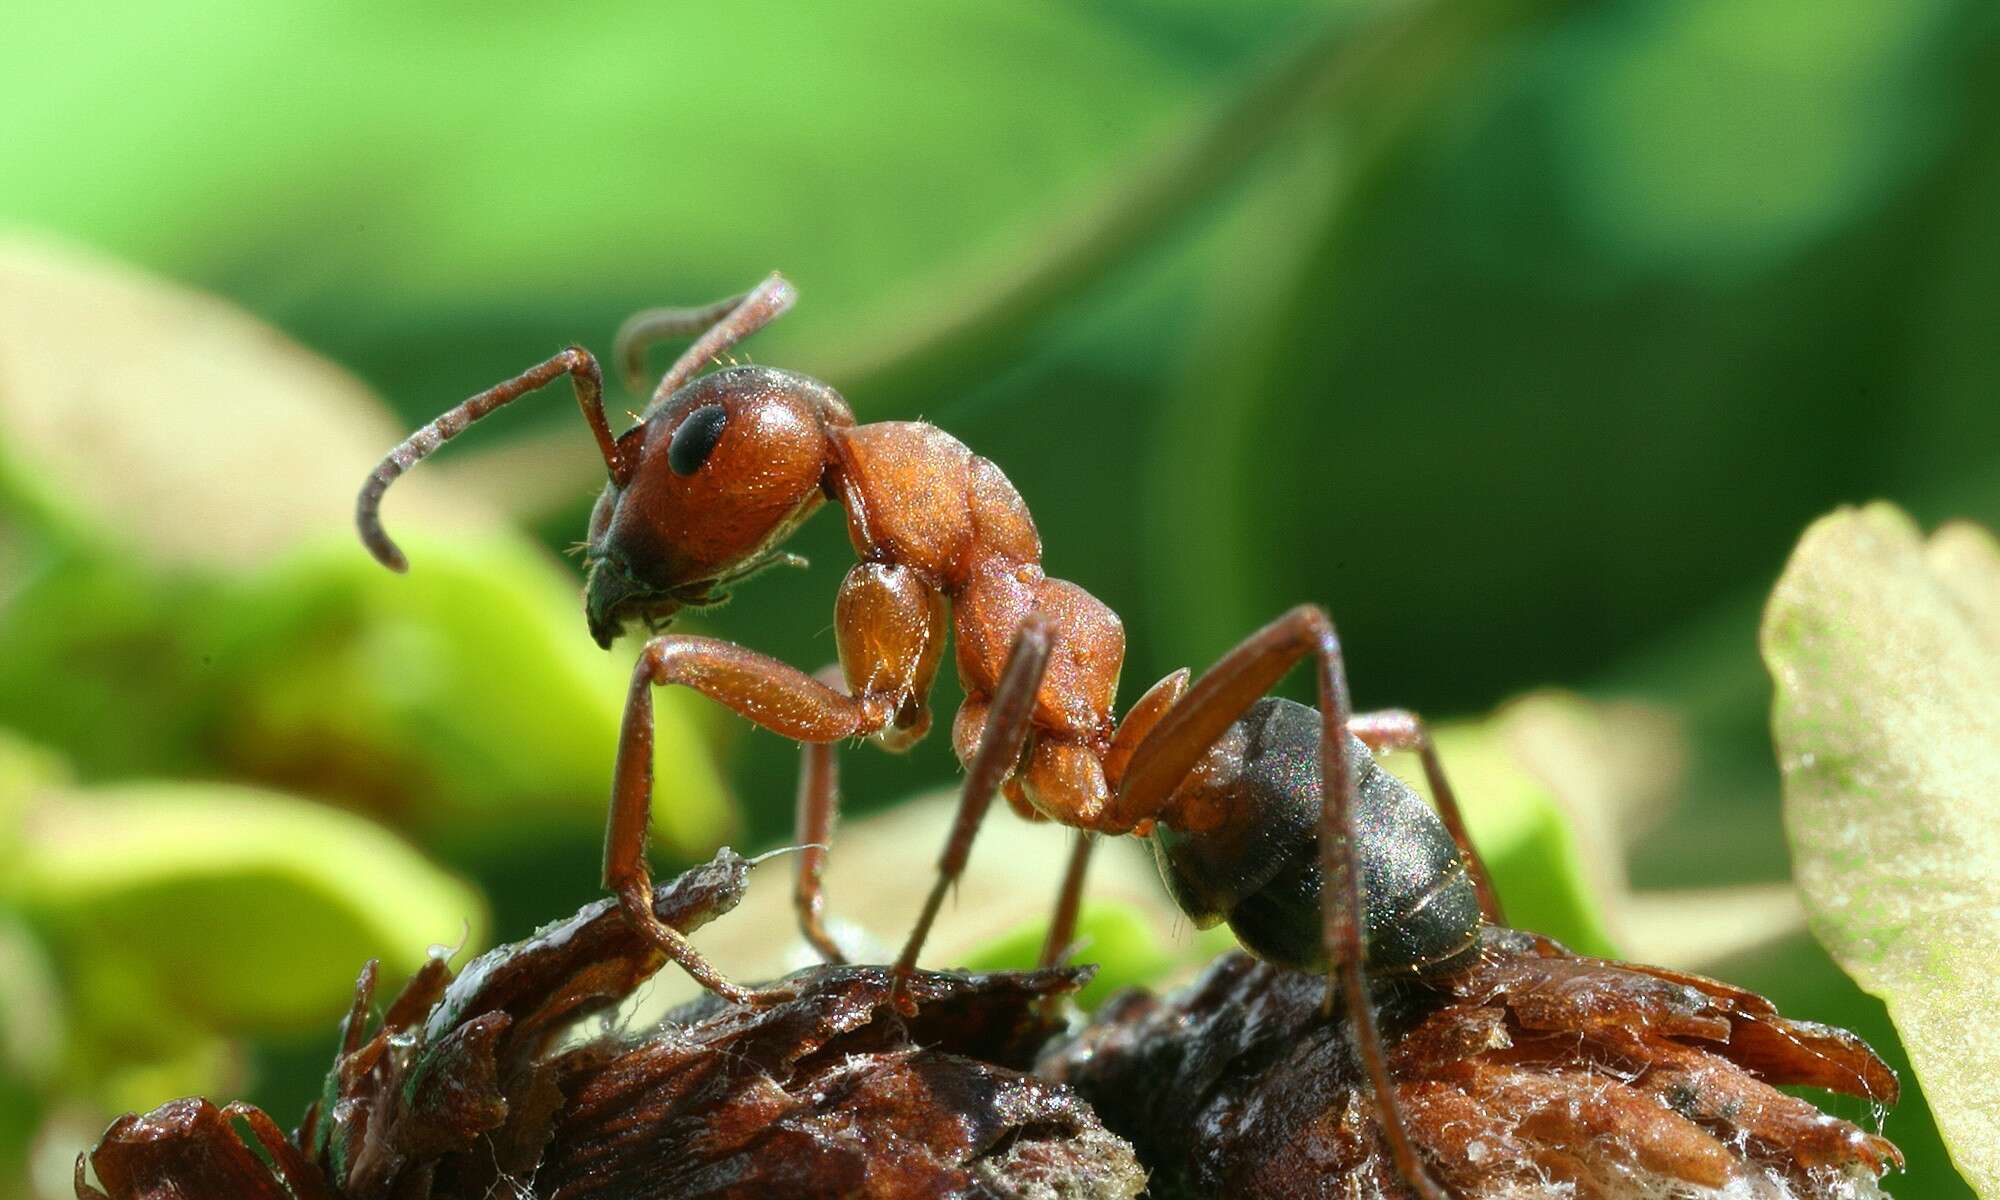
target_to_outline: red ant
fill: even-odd
[[[645,848],[652,774],[652,688],[688,685],[806,749],[798,815],[797,906],[802,933],[831,962],[842,956],[823,926],[820,877],[837,800],[832,744],[860,736],[901,751],[929,730],[927,699],[952,624],[964,699],[951,735],[967,777],[936,880],[894,969],[908,975],[997,790],[1022,816],[1080,829],[1042,955],[1053,964],[1069,949],[1095,834],[1151,836],[1170,890],[1199,925],[1227,919],[1248,947],[1272,962],[1331,974],[1327,1005],[1343,997],[1399,1170],[1426,1200],[1444,1196],[1413,1149],[1394,1095],[1367,985],[1367,973],[1433,978],[1475,955],[1481,922],[1500,923],[1500,910],[1422,721],[1405,711],[1352,715],[1339,640],[1324,610],[1301,605],[1248,637],[1191,686],[1185,668],[1157,682],[1117,721],[1112,712],[1125,648],[1121,620],[1080,586],[1044,574],[1039,536],[1023,500],[997,466],[926,422],[857,423],[833,388],[795,372],[749,365],[701,371],[789,308],[796,293],[775,273],[749,293],[708,306],[643,312],[620,329],[616,354],[638,391],[647,347],[660,339],[697,335],[664,376],[636,426],[614,437],[603,413],[600,365],[576,346],[450,409],[387,455],[360,491],[357,518],[362,539],[378,560],[400,572],[408,564],[379,525],[379,501],[392,480],[477,419],[567,373],[610,475],[589,522],[585,608],[592,637],[605,648],[632,622],[651,631],[632,679],[615,766],[603,875],[628,919],[704,986],[730,1002],[765,1003],[786,993],[749,991],[726,981],[682,935],[654,918]],[[660,632],[680,610],[718,603],[732,585],[785,558],[779,546],[826,499],[842,507],[859,561],[840,586],[834,613],[840,675],[817,677],[725,640]],[[1370,751],[1417,751],[1444,820],[1374,764]],[[1319,710],[1261,698],[1301,659],[1315,662]]]

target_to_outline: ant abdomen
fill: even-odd
[[[1330,967],[1325,954],[1319,839],[1323,794],[1319,768],[1322,717],[1314,708],[1269,697],[1252,705],[1215,745],[1175,795],[1152,838],[1157,862],[1170,893],[1199,928],[1226,921],[1247,949],[1265,961],[1322,973]],[[1477,892],[1444,823],[1414,791],[1379,765],[1362,741],[1349,735],[1347,753],[1356,785],[1354,807],[1367,962],[1373,972],[1429,974],[1476,947],[1481,918]]]

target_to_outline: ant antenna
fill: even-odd
[[[380,563],[399,574],[408,570],[407,559],[382,528],[379,511],[382,497],[392,482],[447,441],[484,416],[566,374],[571,375],[578,404],[595,437],[613,483],[623,488],[632,475],[633,463],[625,457],[609,429],[602,407],[602,376],[597,361],[587,350],[573,346],[515,377],[471,397],[418,430],[387,454],[365,481],[357,500],[356,523],[362,542]]]
[[[823,843],[801,843],[777,847],[757,855],[747,860],[747,865],[753,868],[767,861],[787,855],[812,850],[829,851],[830,847]]]
[[[700,333],[698,339],[678,357],[654,390],[644,415],[649,417],[669,397],[712,362],[721,358],[729,349],[784,314],[797,299],[796,289],[779,273],[773,272],[751,291],[710,305],[688,308],[661,308],[644,311],[630,318],[619,330],[614,343],[614,359],[621,365],[628,384],[634,392],[643,390],[645,350],[660,340]]]

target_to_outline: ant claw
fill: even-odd
[[[735,995],[730,998],[733,1003],[752,1009],[763,1009],[773,1007],[796,1000],[799,993],[794,989],[783,985],[759,989],[735,989]]]
[[[894,971],[892,985],[888,999],[891,1006],[903,1019],[913,1019],[918,1015],[919,1007],[915,999],[910,993],[908,986],[910,978],[909,972],[899,968]]]

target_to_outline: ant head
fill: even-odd
[[[382,564],[400,572],[408,563],[381,526],[379,508],[385,490],[402,473],[477,420],[565,374],[571,375],[580,407],[597,443],[611,479],[593,511],[587,543],[586,613],[593,638],[607,648],[626,624],[637,619],[657,628],[684,607],[717,603],[729,585],[786,558],[776,548],[823,497],[822,480],[831,457],[829,427],[852,424],[852,414],[834,390],[804,376],[768,368],[734,367],[699,376],[733,346],[785,312],[796,297],[791,285],[775,272],[748,293],[703,307],[655,309],[635,316],[619,331],[617,356],[636,388],[643,376],[646,347],[662,339],[697,335],[660,381],[638,425],[615,438],[603,413],[601,370],[591,354],[575,346],[449,410],[391,451],[366,480],[357,501],[357,527],[364,543]]]
[[[700,607],[724,600],[727,587],[777,560],[779,546],[824,497],[822,483],[831,454],[828,426],[853,421],[843,401],[826,385],[793,373],[761,367],[733,367],[700,378],[674,392],[650,417],[619,439],[619,458],[627,467],[622,485],[614,474],[593,510],[587,544],[586,614],[593,638],[607,648],[627,624],[637,621],[656,629],[684,607]]]

